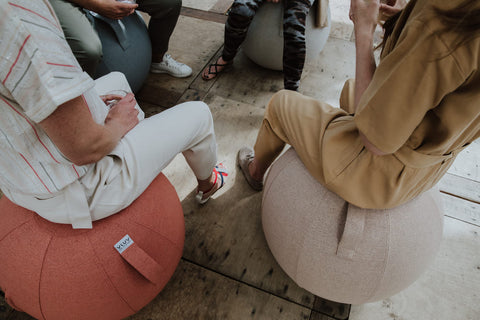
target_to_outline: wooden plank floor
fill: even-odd
[[[336,319],[369,320],[399,319],[406,320],[422,319],[451,320],[478,319],[480,308],[478,293],[480,286],[480,142],[475,142],[462,153],[439,185],[444,196],[446,221],[442,246],[435,264],[413,285],[394,297],[370,304],[354,306],[336,303],[319,298],[297,286],[282,270],[271,254],[264,238],[260,218],[261,194],[250,190],[235,165],[235,153],[242,145],[253,145],[263,114],[265,105],[273,93],[283,87],[282,73],[259,68],[240,52],[236,58],[233,70],[207,82],[200,78],[200,71],[222,51],[224,11],[229,0],[184,0],[184,8],[171,42],[170,51],[173,57],[191,66],[195,75],[185,79],[176,79],[165,75],[151,74],[137,97],[148,116],[184,101],[204,100],[212,111],[218,143],[219,159],[225,162],[230,171],[228,184],[205,206],[197,206],[193,200],[196,182],[183,158],[179,155],[164,172],[177,190],[184,210],[186,226],[186,237],[183,257],[173,277],[162,292],[148,305],[129,319],[134,320],[179,319],[220,319],[224,320],[265,319],[332,320]],[[336,105],[344,81],[354,75],[354,47],[349,35],[349,26],[339,26],[335,37],[331,37],[322,53],[305,67],[300,92]],[[0,294],[0,320],[16,320],[31,319],[28,315],[11,309]],[[346,7],[343,0],[334,5],[340,8]]]

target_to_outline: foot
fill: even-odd
[[[226,70],[233,64],[233,60],[227,61],[223,60],[223,57],[219,57],[216,62],[216,63],[211,64],[203,70],[202,74],[202,78],[205,80],[210,80],[214,78],[219,74]]]
[[[226,177],[229,175],[225,167],[222,163],[217,164],[213,170],[212,175],[214,175],[212,184],[211,184],[210,188],[204,191],[197,189],[197,193],[195,199],[199,204],[203,204],[207,202],[210,198],[214,194],[225,185],[226,181]]]
[[[155,73],[166,73],[172,76],[180,78],[187,77],[192,74],[192,69],[188,66],[173,59],[169,54],[164,54],[162,62],[155,62],[151,64],[150,72]]]
[[[237,157],[237,161],[243,174],[251,188],[257,191],[263,190],[263,180],[258,180],[253,178],[250,172],[249,167],[254,158],[254,150],[248,147],[244,147],[239,150]]]

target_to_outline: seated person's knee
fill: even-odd
[[[92,41],[87,42],[84,47],[85,51],[85,55],[88,60],[94,62],[98,64],[101,60],[103,55],[103,51],[102,46],[100,39],[95,39],[98,41],[93,41],[93,38]]]
[[[102,46],[100,39],[96,38],[96,39],[92,38],[91,41],[87,41],[83,43],[81,48],[74,51],[74,54],[82,68],[85,71],[91,76],[94,77],[96,68],[102,59],[103,55],[103,51]]]
[[[232,6],[228,16],[234,19],[253,19],[253,16],[254,18],[256,12],[250,8],[246,5],[242,4],[243,5]]]
[[[296,92],[289,90],[282,89],[274,94],[270,100],[270,101],[267,106],[265,113],[265,117],[268,118],[269,115],[273,113],[273,114],[276,113],[276,109],[281,107],[289,103],[289,98],[293,92],[294,95]]]

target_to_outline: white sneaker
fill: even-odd
[[[150,72],[155,73],[167,73],[175,77],[181,78],[190,76],[192,73],[192,69],[188,66],[182,63],[178,62],[171,57],[170,54],[165,54],[163,58],[162,62],[156,63],[151,64]]]

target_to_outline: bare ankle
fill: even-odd
[[[197,180],[198,182],[198,190],[202,191],[203,192],[210,190],[214,185],[214,173],[212,173],[209,178],[208,178],[204,180]]]
[[[229,64],[233,61],[231,60],[226,60],[222,57],[224,56],[220,56],[217,60],[217,63],[224,64]]]

